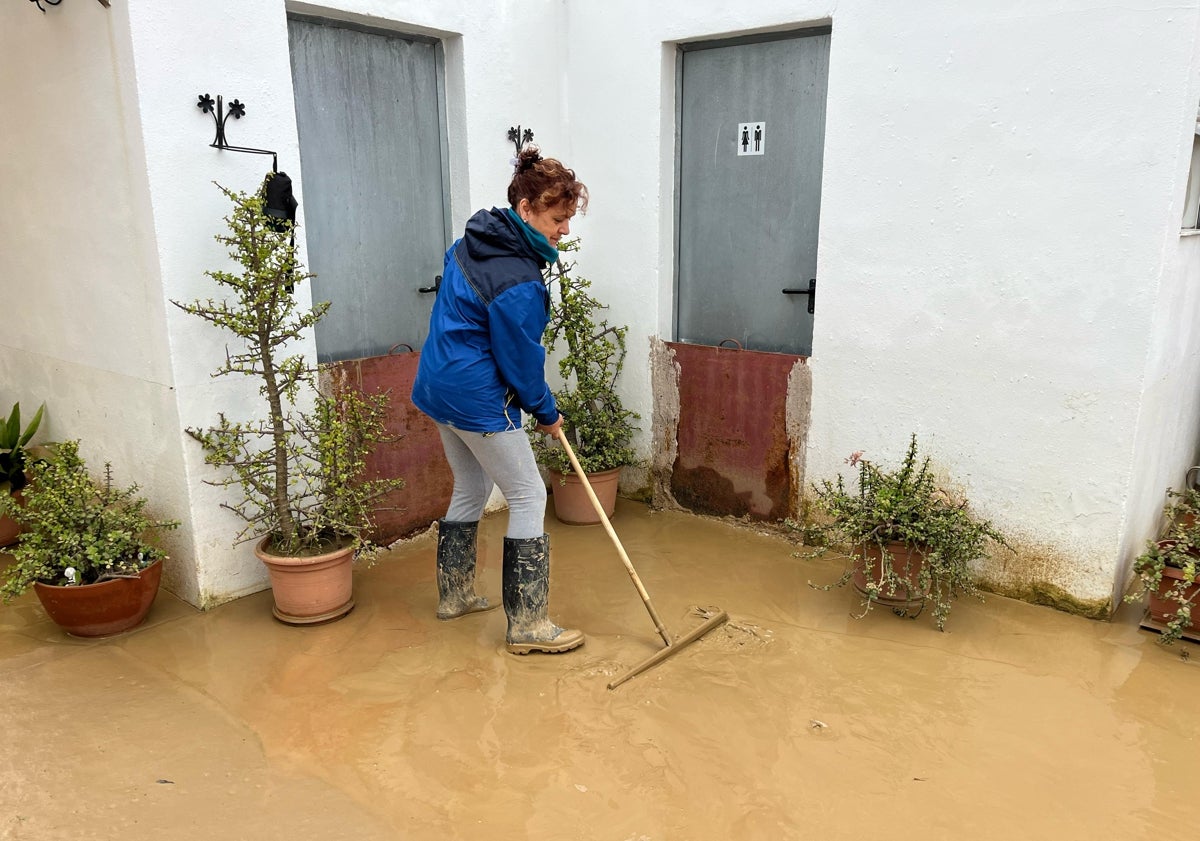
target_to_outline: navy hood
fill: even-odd
[[[534,260],[541,260],[519,229],[519,223],[507,211],[496,208],[489,210],[480,210],[469,219],[464,230],[463,242],[471,259],[480,261],[501,257],[523,257]]]

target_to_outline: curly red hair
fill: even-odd
[[[536,146],[525,146],[518,156],[513,177],[508,188],[507,198],[511,206],[516,208],[522,199],[528,200],[535,210],[543,210],[563,203],[580,212],[585,212],[588,204],[588,192],[586,186],[576,178],[575,172],[554,158],[543,158]]]

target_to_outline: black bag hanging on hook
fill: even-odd
[[[267,224],[274,230],[281,233],[285,232],[289,233],[289,246],[295,247],[295,223],[298,201],[294,198],[291,179],[285,172],[273,172],[266,174],[261,190],[261,196],[264,201],[264,214],[267,218]],[[285,287],[289,294],[294,292],[294,282]]]
[[[285,172],[269,172],[263,182],[262,195],[264,202],[264,214],[270,218],[274,230],[282,232],[290,229],[295,223],[298,203],[293,194],[292,181]]]

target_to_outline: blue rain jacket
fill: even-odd
[[[546,262],[537,252],[518,218],[506,210],[479,210],[468,222],[463,236],[446,252],[442,280],[431,314],[429,335],[423,346],[412,392],[413,404],[436,421],[473,432],[497,432],[520,427],[522,410],[546,425],[557,421],[558,411],[544,374],[545,350],[540,342],[549,319],[550,298],[541,274]]]

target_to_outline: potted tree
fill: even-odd
[[[862,616],[878,603],[890,607],[899,615],[918,615],[927,601],[931,603],[937,629],[943,630],[954,598],[962,592],[982,599],[971,573],[970,564],[984,555],[992,544],[1009,546],[1001,533],[989,522],[973,515],[966,499],[958,499],[935,480],[928,456],[920,457],[915,433],[898,468],[889,471],[855,453],[847,462],[858,469],[857,488],[848,488],[842,476],[814,485],[814,507],[824,519],[806,531],[825,544],[844,548],[849,559],[846,571],[836,583],[815,586],[826,590],[853,582],[865,605]]]
[[[151,532],[176,528],[178,522],[154,519],[144,511],[148,501],[138,495],[138,486],[116,487],[110,463],[105,464],[103,480],[93,479],[79,453],[79,441],[67,441],[53,447],[29,467],[31,481],[26,488],[23,506],[6,496],[0,503],[24,527],[13,553],[16,562],[5,571],[5,583],[0,590],[6,603],[32,587],[50,618],[71,634],[79,636],[105,636],[132,628],[144,620],[157,593],[165,554],[146,539]]]
[[[220,188],[233,205],[225,233],[217,235],[241,271],[208,271],[227,297],[174,304],[228,332],[237,342],[213,376],[248,376],[256,380],[263,403],[260,417],[234,421],[221,411],[213,427],[186,429],[204,448],[207,463],[227,472],[209,484],[239,489],[238,499],[222,504],[247,523],[234,541],[257,540],[255,553],[268,569],[274,597],[274,616],[287,624],[304,625],[340,618],[353,609],[352,560],[377,549],[371,542],[373,505],[379,497],[403,485],[402,479],[369,479],[364,476],[365,460],[372,446],[383,439],[386,394],[362,395],[350,389],[336,398],[319,392],[315,368],[299,353],[289,353],[289,344],[302,338],[328,310],[328,301],[301,311],[293,295],[296,284],[310,277],[297,262],[290,223],[267,216],[262,192],[252,195]]]
[[[28,445],[40,426],[44,410],[44,403],[37,411],[26,427],[22,427],[19,401],[13,407],[6,422],[0,423],[0,496],[9,497],[19,506],[23,500],[22,492],[28,482],[27,471],[31,455]],[[0,514],[0,547],[10,546],[18,537],[20,526],[14,518],[5,514]]]
[[[1170,645],[1180,638],[1200,639],[1200,617],[1192,617],[1192,608],[1200,591],[1200,492],[1191,486],[1183,491],[1167,490],[1168,501],[1164,509],[1168,525],[1166,533],[1159,539],[1148,541],[1145,550],[1135,560],[1133,568],[1140,588],[1124,597],[1127,602],[1136,602],[1149,595],[1147,617],[1143,626],[1160,632],[1158,643]]]
[[[615,387],[625,359],[627,326],[611,326],[600,312],[607,308],[589,293],[591,282],[574,273],[575,261],[561,258],[547,269],[547,280],[552,288],[551,311],[543,342],[549,352],[562,351],[557,363],[561,387],[552,391],[564,422],[562,428],[608,517],[615,509],[620,468],[635,463],[636,457],[630,443],[639,416],[624,407]],[[549,472],[556,516],[569,524],[592,524],[600,521],[576,475],[565,451],[557,441],[532,432],[536,422],[531,420],[530,427],[535,458]],[[560,254],[579,252],[579,238],[558,243]]]

